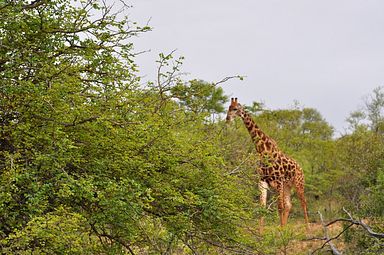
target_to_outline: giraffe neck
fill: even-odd
[[[247,112],[243,110],[240,116],[241,116],[246,127],[255,145],[257,152],[260,153],[271,152],[276,146],[276,145],[275,141],[268,137],[257,125],[253,120],[250,114]]]

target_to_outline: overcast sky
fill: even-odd
[[[155,61],[160,52],[168,53],[176,49],[176,56],[185,56],[183,71],[190,74],[183,79],[187,80],[196,78],[208,81],[218,81],[227,76],[238,75],[246,76],[243,82],[232,80],[222,86],[228,95],[239,98],[240,102],[250,105],[252,101],[263,101],[269,109],[278,109],[291,107],[296,99],[302,106],[317,108],[326,120],[336,128],[338,132],[343,132],[346,125],[345,120],[350,113],[364,104],[363,97],[369,95],[375,87],[384,86],[384,0],[217,0],[132,0],[133,9],[128,9],[132,19],[142,24],[150,20],[153,31],[144,34],[135,40],[136,51],[151,49],[151,52],[139,56],[136,62],[140,65],[141,74],[153,79],[156,69]]]

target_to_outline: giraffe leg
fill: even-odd
[[[278,208],[281,226],[283,226],[287,224],[290,211],[292,207],[291,200],[291,185],[290,185],[286,183],[281,183],[277,188],[279,194],[278,201]]]
[[[295,178],[295,186],[296,192],[300,200],[304,215],[305,221],[308,227],[309,221],[308,217],[307,204],[306,199],[304,193],[304,179],[302,174]]]
[[[283,197],[279,195],[278,200],[278,210],[280,221],[280,225],[283,226],[285,225],[284,214],[284,202]]]
[[[284,202],[283,215],[283,219],[284,225],[287,224],[290,211],[292,207],[291,200],[291,186],[286,184],[284,184],[283,191],[284,192],[283,197]]]
[[[278,195],[278,202],[277,200],[278,206],[278,210],[280,221],[280,225],[283,226],[286,224],[285,217],[285,210],[284,195],[284,191],[283,184],[282,184],[277,187]]]
[[[263,208],[266,208],[267,200],[267,195],[268,187],[269,187],[267,182],[263,181],[261,181],[259,182],[260,198],[260,203]],[[264,217],[261,217],[260,220],[260,227],[263,227],[264,225]]]
[[[303,191],[298,191],[297,194],[300,200],[303,211],[304,212],[304,216],[306,224],[310,224],[309,223],[307,208],[307,203],[305,198],[304,193]]]

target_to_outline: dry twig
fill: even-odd
[[[357,220],[353,217],[351,213],[349,212],[344,208],[343,207],[343,211],[347,214],[349,218],[339,218],[332,221],[326,224],[324,222],[322,214],[319,211],[318,213],[320,217],[321,222],[323,226],[324,233],[324,237],[322,238],[316,238],[306,239],[309,240],[325,240],[325,241],[322,246],[311,253],[311,254],[315,254],[316,252],[322,250],[328,244],[331,249],[332,253],[337,255],[342,254],[341,252],[337,250],[335,246],[333,245],[332,241],[337,239],[351,227],[355,225],[360,226],[371,236],[379,240],[380,240],[384,239],[384,233],[379,233],[372,230],[371,227],[366,224],[361,220]],[[328,227],[338,222],[346,222],[350,224],[346,227],[338,234],[334,237],[330,238],[328,234]]]
[[[315,254],[318,251],[322,249],[327,245],[329,246],[332,252],[332,254],[336,255],[340,255],[342,254],[341,252],[337,250],[336,246],[332,243],[332,240],[335,240],[339,235],[338,236],[334,238],[330,238],[329,236],[327,226],[329,226],[325,224],[324,221],[323,217],[320,211],[318,211],[319,216],[322,224],[323,226],[324,236],[323,240],[327,240],[326,241],[322,246],[311,253],[311,254]]]

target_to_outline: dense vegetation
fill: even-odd
[[[218,84],[198,80],[184,81],[177,74],[183,61],[171,55],[160,54],[158,80],[143,85],[140,78],[131,37],[151,29],[145,26],[141,27],[97,0],[74,2],[63,0],[18,1],[1,1],[0,9],[0,246],[3,254],[274,254],[288,244],[283,240],[289,236],[284,229],[259,234],[257,222],[261,214],[269,218],[268,224],[275,229],[278,223],[274,205],[268,210],[258,207],[254,148],[245,129],[240,121],[228,127],[221,119],[228,98]],[[320,210],[329,219],[341,216],[345,207],[356,216],[366,219],[375,231],[384,231],[384,92],[378,87],[367,100],[365,108],[349,115],[350,131],[335,139],[333,129],[316,109],[301,107],[271,111],[257,102],[248,108],[264,131],[276,139],[282,149],[299,161],[305,170],[307,193],[312,221],[317,221],[316,211]],[[344,236],[344,249],[350,253],[363,254],[383,252],[383,243],[358,228],[350,228]],[[300,222],[302,216],[299,206],[295,206],[290,222]],[[283,241],[276,242],[278,235]]]

